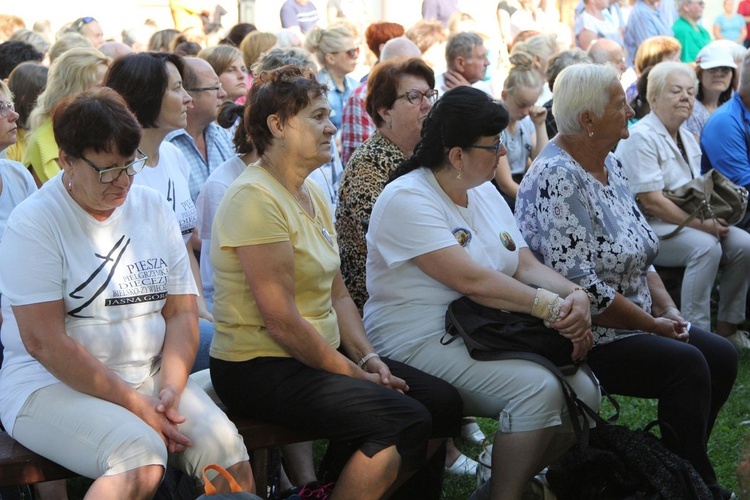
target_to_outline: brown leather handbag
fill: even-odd
[[[675,230],[660,238],[665,239],[673,237],[696,217],[704,220],[709,218],[724,219],[730,226],[738,223],[744,216],[747,209],[748,197],[748,191],[744,188],[735,184],[717,170],[711,169],[703,175],[673,190],[664,189],[662,194],[690,215]]]

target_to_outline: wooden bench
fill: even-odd
[[[19,444],[5,432],[0,431],[0,487],[20,486],[55,480],[77,477],[75,473],[49,460],[38,455]],[[257,494],[263,498],[267,496],[269,453],[270,449],[282,445],[312,440],[313,436],[306,435],[277,425],[265,423],[230,415],[251,454]]]
[[[5,432],[0,431],[0,487],[5,487],[31,484],[67,478],[76,477],[76,474],[32,452],[18,443]]]

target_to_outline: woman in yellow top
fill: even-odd
[[[331,498],[439,498],[444,452],[437,453],[446,438],[457,433],[461,422],[462,400],[449,384],[400,363],[379,357],[368,339],[357,310],[343,282],[331,211],[323,192],[306,176],[330,159],[330,143],[336,130],[331,121],[326,89],[311,72],[290,65],[258,75],[248,96],[245,126],[261,159],[247,168],[229,188],[217,210],[212,233],[211,260],[214,266],[214,314],[216,330],[211,350],[211,376],[216,393],[233,413],[272,422],[331,439],[329,453],[336,454],[344,442],[352,453],[346,460]]]
[[[36,105],[30,116],[31,129],[26,151],[23,161],[24,165],[31,170],[38,184],[41,185],[56,175],[61,170],[58,161],[58,148],[53,135],[51,113],[54,107],[67,96],[79,93],[96,86],[100,86],[111,61],[107,56],[92,48],[74,48],[66,52],[54,61],[50,67],[46,88],[39,97]]]

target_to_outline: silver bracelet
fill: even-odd
[[[367,362],[371,359],[375,357],[379,357],[379,355],[375,352],[371,352],[371,353],[364,355],[357,364],[360,369],[362,369]]]

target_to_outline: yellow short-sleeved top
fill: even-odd
[[[333,279],[339,271],[340,261],[333,226],[331,208],[319,187],[309,180],[305,180],[315,211],[315,217],[309,217],[290,193],[262,167],[250,166],[233,182],[219,205],[213,224],[210,259],[214,267],[214,317],[215,332],[210,352],[212,357],[228,361],[244,361],[258,357],[289,357],[290,355],[270,337],[245,278],[235,248],[248,245],[256,245],[289,241],[294,249],[295,303],[300,315],[311,323],[325,340],[336,349],[339,345],[340,338],[336,314],[332,307],[331,290]]]
[[[25,166],[32,169],[43,184],[53,177],[60,171],[60,167],[57,162],[59,155],[59,151],[54,136],[53,126],[51,118],[46,118],[34,131],[29,137],[26,150],[23,161]]]

